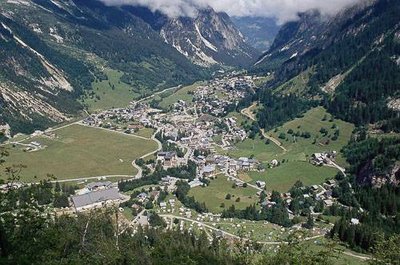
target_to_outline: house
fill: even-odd
[[[148,194],[143,192],[144,193],[140,193],[137,197],[138,200],[142,202],[143,202],[148,198]]]
[[[104,181],[106,182],[95,182],[87,184],[85,188],[89,191],[94,191],[107,189],[111,188],[112,184],[112,182],[108,181]]]
[[[353,225],[357,225],[361,223],[360,222],[359,219],[353,218],[351,220],[351,224]]]
[[[71,200],[76,211],[81,211],[93,208],[101,207],[105,204],[118,202],[119,201],[123,199],[123,197],[119,192],[117,188],[112,188],[110,189],[101,190],[90,192],[85,194],[72,196]]]
[[[161,161],[164,167],[164,168],[168,168],[177,166],[177,156],[176,152],[158,152],[157,155],[157,161]]]
[[[329,199],[323,201],[325,206],[330,207],[333,205],[333,201]]]
[[[148,217],[149,216],[141,215],[137,218],[137,223],[141,226],[149,226],[149,222]]]
[[[275,160],[272,160],[270,164],[272,167],[276,167],[280,165],[279,164],[278,160],[274,159]]]
[[[261,188],[264,189],[266,185],[267,184],[263,181],[256,181],[256,185]]]
[[[210,177],[215,173],[215,169],[216,170],[214,165],[207,165],[209,166],[205,166],[203,169],[203,176],[206,177]]]
[[[160,207],[164,209],[165,208],[167,207],[167,203],[165,202],[160,202]]]
[[[191,188],[200,187],[198,186],[203,186],[203,183],[198,179],[196,179],[188,183],[190,187]]]

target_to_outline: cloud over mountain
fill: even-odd
[[[216,10],[225,12],[232,16],[257,16],[274,17],[280,22],[296,19],[298,12],[303,12],[312,9],[318,9],[322,12],[328,14],[334,14],[347,5],[360,1],[367,1],[365,0],[332,0],[328,1],[322,0],[99,0],[109,5],[137,5],[147,7],[153,11],[159,11],[171,17],[186,16],[194,16],[199,8],[203,8],[210,6]]]

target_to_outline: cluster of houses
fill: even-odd
[[[240,77],[231,77],[217,78],[209,82],[207,85],[199,87],[194,93],[194,99],[196,103],[204,112],[209,113],[215,116],[220,116],[226,113],[226,108],[230,105],[235,104],[241,99],[245,97],[249,89],[253,89],[256,87],[254,83],[253,77],[248,76]]]
[[[319,166],[328,165],[332,163],[332,161],[334,161],[337,155],[337,152],[335,151],[331,151],[333,152],[315,153],[311,156],[310,162],[315,165]]]
[[[140,129],[146,126],[152,126],[153,124],[151,121],[150,115],[160,112],[160,110],[153,109],[142,103],[138,103],[133,105],[126,108],[117,108],[104,111],[98,114],[93,114],[84,119],[81,123],[87,126],[107,128],[108,129],[127,133],[127,134],[136,132]]]
[[[215,155],[210,155],[206,157],[201,155],[193,158],[198,167],[198,177],[210,177],[214,175],[217,171],[225,174],[229,176],[237,176],[238,171],[257,171],[260,164],[258,160],[245,157],[242,157],[238,159],[235,159],[228,156],[213,154]]]

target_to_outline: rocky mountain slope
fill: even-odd
[[[192,60],[196,64],[204,66],[209,66],[219,64],[234,66],[247,66],[255,61],[258,52],[248,44],[247,44],[241,32],[236,27],[227,15],[223,13],[217,13],[212,8],[201,10],[195,18],[184,17],[172,19],[168,19],[159,32],[166,42],[174,47],[181,53]]]
[[[117,70],[123,73],[120,81],[129,84],[140,94],[170,86],[192,82],[205,76],[205,71],[194,65],[174,48],[164,42],[158,33],[140,18],[119,7],[108,7],[95,0],[6,0],[0,2],[0,115],[0,125],[10,125],[12,133],[19,132],[30,132],[35,129],[42,129],[50,125],[67,120],[83,108],[77,101],[86,90],[90,90],[93,81],[106,79],[104,68]]]

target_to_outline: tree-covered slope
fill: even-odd
[[[358,125],[369,124],[375,124],[380,128],[387,131],[400,131],[399,120],[400,62],[400,2],[391,0],[380,0],[376,1],[366,1],[349,8],[330,18],[324,17],[317,12],[311,12],[301,15],[298,21],[289,23],[282,28],[269,52],[263,56],[255,66],[253,71],[260,72],[272,72],[274,77],[265,87],[275,90],[290,81],[297,80],[303,80],[301,95],[307,99],[318,99],[335,115]],[[282,90],[280,94],[287,94],[289,90]],[[307,81],[302,77],[307,73]]]

